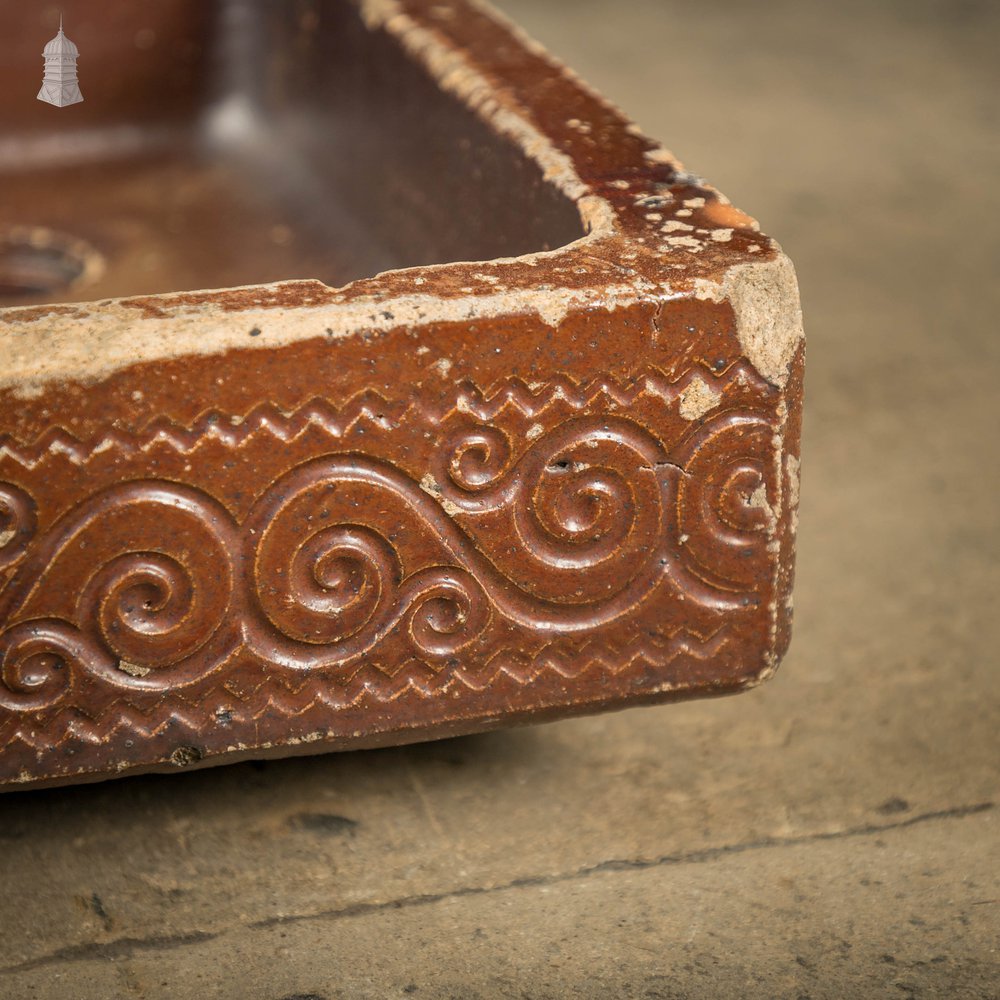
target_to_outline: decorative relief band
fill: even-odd
[[[403,629],[415,654],[429,659],[451,657],[479,636],[494,614],[538,632],[590,631],[629,613],[664,580],[685,599],[720,609],[740,606],[743,590],[679,559],[676,540],[691,519],[711,518],[710,545],[752,546],[762,529],[747,508],[732,514],[733,477],[760,477],[759,458],[734,452],[734,473],[723,480],[684,486],[685,471],[668,460],[664,447],[649,431],[623,417],[599,416],[566,420],[515,457],[502,430],[481,424],[453,433],[443,444],[432,481],[440,500],[388,462],[357,454],[331,455],[307,461],[273,483],[240,526],[219,502],[190,486],[152,479],[114,485],[69,512],[42,537],[33,540],[33,502],[23,491],[4,483],[0,497],[12,527],[0,552],[0,566],[28,554],[0,595],[0,620],[12,621],[39,591],[66,552],[112,526],[120,537],[124,520],[133,522],[130,547],[95,569],[80,594],[73,622],[34,616],[0,632],[0,705],[13,710],[39,709],[61,700],[81,671],[119,688],[165,690],[190,684],[224,664],[241,645],[281,668],[299,671],[352,665],[392,631]],[[511,513],[524,574],[584,574],[599,567],[616,581],[598,600],[544,599],[498,569],[446,510],[475,514],[504,508]],[[329,494],[354,488],[370,509],[389,499],[440,540],[441,562],[406,574],[403,556],[378,518],[330,522]],[[685,448],[694,462],[733,436],[768,428],[752,414],[728,413],[707,425]],[[593,454],[587,463],[562,459],[583,446]]]
[[[745,362],[737,361],[718,372],[692,367],[673,380],[652,365],[625,383],[607,374],[583,382],[561,373],[541,384],[530,384],[515,375],[488,393],[467,379],[456,383],[456,395],[440,408],[409,402],[391,401],[372,389],[360,391],[339,408],[317,397],[289,414],[270,403],[262,403],[243,416],[231,419],[216,411],[207,412],[189,428],[159,417],[138,433],[112,429],[92,442],[82,442],[62,427],[50,428],[29,446],[18,446],[0,436],[0,459],[8,456],[20,466],[31,469],[55,454],[62,454],[78,466],[107,451],[132,458],[162,444],[183,455],[191,452],[211,438],[234,450],[262,431],[284,444],[292,442],[313,425],[333,439],[345,437],[355,426],[367,424],[387,431],[397,428],[415,416],[435,426],[443,423],[451,412],[466,413],[483,422],[492,424],[507,408],[536,419],[562,403],[574,410],[585,412],[610,406],[628,410],[645,397],[669,406],[678,401],[693,382],[710,378],[715,395],[724,395],[733,384],[759,382],[759,378]]]
[[[0,448],[27,476],[20,484],[0,481],[0,743],[50,750],[65,739],[97,744],[122,727],[137,736],[202,726],[217,713],[233,726],[255,727],[262,714],[290,717],[315,711],[353,711],[368,696],[385,704],[409,692],[425,699],[445,694],[454,683],[473,694],[501,681],[527,687],[547,676],[569,680],[599,668],[614,678],[663,670],[679,656],[692,665],[728,654],[732,616],[760,605],[760,580],[770,580],[774,422],[741,365],[722,373],[688,370],[673,382],[653,369],[625,384],[605,376],[582,384],[562,375],[537,388],[515,379],[490,394],[460,382],[450,406],[395,405],[368,391],[338,409],[318,400],[287,416],[266,403],[239,421],[211,414],[188,431],[160,420],[134,436],[114,430],[88,445],[55,429],[28,449]],[[292,462],[263,480],[238,513],[231,494],[184,481],[185,473],[228,455],[247,461],[250,450]],[[105,455],[81,501],[54,517],[44,486],[49,460],[87,468]],[[714,379],[715,408],[695,423],[678,416],[678,402],[695,377]],[[380,453],[407,454],[405,440],[426,442],[416,474]],[[168,472],[149,476],[171,454],[178,456]]]

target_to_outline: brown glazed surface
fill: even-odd
[[[336,288],[316,280],[193,293],[179,263],[148,289],[127,268],[108,268],[97,293],[131,298],[0,310],[0,547],[0,782],[12,787],[221,762],[241,756],[382,745],[638,703],[740,691],[772,673],[789,640],[803,354],[794,281],[777,247],[713,189],[699,182],[563,69],[477,5],[410,2],[300,5],[298,29],[311,33],[288,75],[261,97],[261,106],[291,92],[325,42],[322,13],[335,5],[384,70],[363,88],[374,111],[335,119],[373,168],[336,181],[356,210],[380,221],[357,258],[374,266],[410,266]],[[409,113],[391,123],[394,79],[428,107],[424,133]],[[455,137],[442,153],[417,162],[413,151],[434,134]],[[324,163],[323,130],[310,127],[302,156]],[[527,253],[472,263],[438,263],[473,253]],[[85,234],[97,247],[111,246],[94,222]],[[393,134],[367,136],[374,121]]]

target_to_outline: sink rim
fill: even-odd
[[[246,347],[272,347],[322,335],[335,339],[401,325],[468,321],[476,316],[534,312],[553,324],[571,308],[691,295],[719,299],[733,283],[747,286],[746,342],[767,375],[779,383],[801,333],[795,329],[762,332],[753,309],[763,287],[787,283],[787,265],[778,245],[760,233],[757,224],[706,183],[685,173],[678,160],[585,86],[572,73],[493,10],[474,0],[454,0],[447,18],[431,0],[357,0],[368,29],[386,31],[446,89],[542,168],[546,179],[574,203],[587,234],[563,247],[494,260],[426,265],[391,270],[335,288],[314,279],[39,306],[13,306],[0,309],[0,351],[7,355],[0,386],[33,395],[52,381],[70,379],[91,382],[132,364],[188,354],[215,354]],[[561,121],[553,120],[554,97],[543,98],[531,83],[514,87],[497,49],[497,42],[518,43],[528,72],[545,77],[557,93]],[[266,327],[267,336],[249,341],[246,330]],[[769,350],[759,350],[761,339],[773,341]]]

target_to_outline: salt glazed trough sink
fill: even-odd
[[[36,98],[58,14],[46,5],[0,0],[0,666],[0,784],[9,789],[277,755],[402,743],[639,704],[746,690],[771,675],[789,643],[804,343],[794,268],[756,224],[491,9],[469,0],[65,0],[63,28],[76,47],[80,101],[62,107]]]

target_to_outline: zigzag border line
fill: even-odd
[[[695,378],[709,377],[716,385],[715,391],[720,394],[734,381],[758,378],[746,362],[738,361],[719,372],[702,365],[692,366],[673,382],[661,371],[652,366],[631,381],[624,384],[611,376],[600,376],[586,382],[578,382],[562,372],[542,384],[529,383],[519,376],[511,376],[490,391],[485,393],[472,382],[464,380],[458,382],[459,394],[456,408],[472,414],[482,420],[493,420],[506,406],[512,406],[530,418],[536,417],[561,399],[576,409],[585,409],[594,404],[602,394],[621,407],[631,407],[643,394],[659,398],[668,405],[674,403]]]
[[[261,403],[242,417],[209,410],[187,428],[164,417],[155,418],[142,431],[132,432],[113,428],[88,444],[58,425],[46,431],[27,447],[14,444],[7,435],[0,438],[0,459],[9,458],[26,469],[33,469],[53,454],[63,454],[75,465],[83,465],[109,450],[130,458],[162,444],[185,456],[205,441],[214,439],[234,450],[261,432],[287,444],[315,426],[334,439],[346,436],[362,420],[386,432],[401,426],[419,406],[413,402],[393,403],[374,390],[363,390],[339,408],[320,398],[315,398],[288,414],[272,403]],[[694,366],[673,382],[653,366],[627,384],[603,375],[581,383],[566,374],[558,374],[541,386],[512,375],[486,392],[467,379],[457,382],[457,402],[439,410],[425,409],[426,418],[437,426],[456,410],[489,422],[509,406],[529,418],[536,418],[561,400],[576,410],[588,409],[603,395],[620,407],[631,407],[643,395],[654,397],[669,405],[675,402],[695,378],[711,377],[720,396],[733,381],[755,378],[748,365],[740,360],[719,373],[701,365]]]
[[[364,668],[353,675],[345,686],[337,686],[325,678],[311,677],[294,689],[282,685],[283,691],[273,690],[273,678],[263,680],[247,698],[241,700],[222,684],[205,693],[191,709],[178,706],[175,698],[159,702],[148,714],[120,700],[111,704],[101,720],[88,720],[77,711],[65,709],[34,731],[24,718],[1,746],[1,750],[21,742],[35,752],[54,750],[70,736],[100,746],[122,729],[140,738],[151,738],[170,725],[196,735],[203,732],[205,720],[226,713],[230,722],[247,727],[267,713],[276,712],[288,719],[300,716],[319,704],[335,713],[358,705],[367,698],[383,705],[407,696],[435,697],[458,682],[471,691],[481,693],[506,676],[525,687],[548,671],[570,681],[597,670],[614,677],[630,670],[637,662],[658,670],[685,654],[702,661],[718,655],[730,641],[722,627],[704,639],[687,632],[678,633],[661,649],[644,638],[630,641],[619,650],[604,641],[592,640],[571,657],[548,644],[530,658],[510,649],[496,651],[481,671],[439,670],[419,660],[411,660],[391,678],[379,670],[379,678],[371,675],[377,668]],[[51,739],[52,730],[61,728],[61,735]]]

